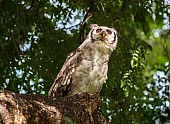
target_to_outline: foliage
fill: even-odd
[[[64,63],[66,56],[80,44],[89,31],[88,25],[92,23],[96,23],[100,25],[104,25],[116,28],[119,35],[117,48],[112,55],[109,65],[108,81],[101,91],[101,95],[103,96],[103,103],[101,110],[105,117],[108,118],[111,123],[162,123],[169,122],[170,118],[169,112],[170,106],[169,97],[170,93],[169,89],[170,85],[170,43],[167,42],[170,40],[170,23],[169,19],[170,15],[170,3],[166,0],[162,1],[158,0],[141,0],[135,1],[129,0],[85,0],[87,1],[79,0],[57,0],[43,0],[39,1],[31,0],[17,0],[0,0],[0,32],[1,36],[0,41],[0,85],[1,89],[5,89],[19,93],[28,93],[43,94],[47,95],[49,89],[52,84],[54,79]],[[88,19],[86,24],[82,25],[83,19],[87,12],[93,15]]]

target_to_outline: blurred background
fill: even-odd
[[[100,110],[104,116],[108,119],[110,123],[119,124],[166,124],[170,123],[170,0],[57,0],[0,0],[0,89],[3,89],[23,94],[41,94],[46,96],[50,87],[61,68],[68,54],[79,46],[86,37],[89,31],[89,24],[97,24],[115,28],[118,32],[118,44],[117,48],[113,53],[109,63],[109,70],[107,83],[103,87],[101,94],[103,100],[103,104],[100,108]],[[88,19],[86,15],[91,15]]]

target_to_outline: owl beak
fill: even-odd
[[[101,36],[103,37],[107,36],[106,35],[105,31],[102,31]]]

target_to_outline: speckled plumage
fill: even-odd
[[[117,33],[115,29],[106,27],[104,26],[99,26],[95,24],[90,25],[91,29],[91,30],[85,41],[76,49],[76,51],[71,53],[67,58],[62,68],[56,78],[54,82],[49,91],[49,96],[52,97],[60,97],[65,96],[74,95],[78,93],[84,92],[99,93],[104,83],[106,82],[107,78],[108,64],[109,58],[116,47],[117,43]]]

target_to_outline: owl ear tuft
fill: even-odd
[[[90,29],[92,29],[98,27],[100,27],[96,24],[90,24]]]

